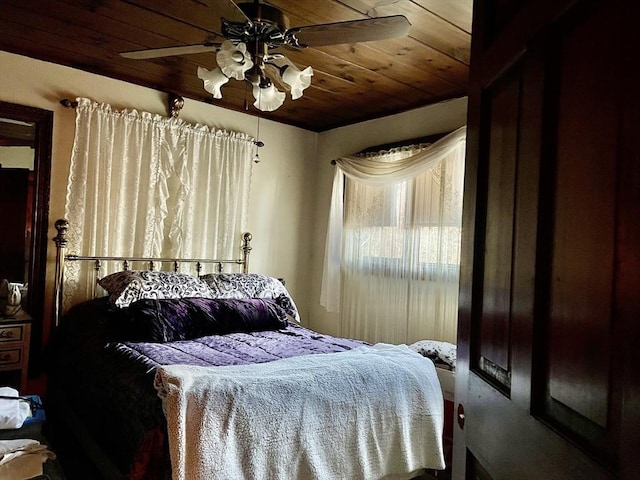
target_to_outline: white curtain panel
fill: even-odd
[[[466,128],[462,127],[433,144],[399,149],[368,156],[354,156],[338,159],[334,181],[326,246],[321,301],[328,311],[340,312],[340,331],[342,335],[374,342],[409,343],[425,338],[456,343],[460,241]]]
[[[133,110],[115,111],[107,104],[100,104],[85,98],[79,98],[76,110],[76,129],[66,196],[65,215],[69,222],[67,253],[91,256],[146,256],[176,258],[239,258],[241,235],[246,226],[252,161],[251,156],[253,138],[244,134],[216,130],[206,126],[189,124],[181,120]],[[91,296],[94,280],[91,271],[77,262],[67,262],[63,305],[67,306]],[[103,265],[101,276],[121,269],[121,265],[109,262]]]

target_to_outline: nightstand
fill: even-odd
[[[26,388],[29,356],[31,325],[32,319],[25,311],[20,311],[15,317],[0,317],[0,371],[20,371],[20,384],[17,389],[21,392]]]

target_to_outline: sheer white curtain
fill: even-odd
[[[206,258],[239,258],[239,241],[246,226],[251,170],[252,138],[244,134],[215,130],[205,126],[188,124],[181,120],[133,110],[114,111],[110,106],[79,97],[76,112],[76,130],[71,162],[64,214],[70,223],[67,252],[81,255],[148,256]],[[90,272],[73,262],[67,265],[64,305],[89,297],[91,290]],[[105,264],[102,275],[118,266]]]
[[[466,128],[462,127],[433,144],[423,147],[404,148],[365,157],[355,156],[338,159],[334,182],[326,247],[321,302],[329,311],[340,312],[341,334],[374,342],[407,343],[426,338],[456,343],[460,238]]]

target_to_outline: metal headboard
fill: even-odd
[[[65,262],[70,261],[89,261],[94,263],[94,269],[98,278],[104,261],[113,261],[122,262],[122,270],[129,270],[132,262],[145,262],[150,270],[154,270],[155,263],[172,262],[173,270],[177,272],[181,264],[195,264],[197,275],[201,273],[203,265],[215,265],[218,272],[221,272],[224,264],[240,265],[242,273],[248,273],[248,262],[250,253],[252,249],[251,244],[252,236],[249,232],[242,234],[241,259],[194,259],[149,257],[85,256],[73,254],[64,254],[68,241],[66,236],[70,223],[65,219],[60,219],[55,222],[57,233],[53,240],[56,245],[56,264],[54,284],[54,316],[55,326],[59,325],[63,307],[62,303]]]

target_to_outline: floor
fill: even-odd
[[[61,466],[66,480],[75,480],[100,479],[101,477],[93,468],[90,463],[84,457],[81,453],[80,447],[74,444],[70,444],[68,438],[63,441],[59,438],[59,432],[54,432],[49,427],[46,431],[47,437],[51,446],[57,457],[57,460]]]

